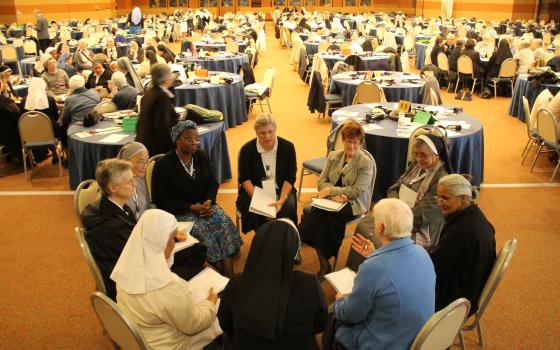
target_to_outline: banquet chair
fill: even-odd
[[[508,58],[502,62],[499,72],[498,77],[490,79],[489,86],[492,86],[494,89],[494,95],[497,99],[497,85],[501,82],[506,82],[511,84],[512,91],[513,91],[515,75],[517,70],[517,61],[512,58]]]
[[[456,93],[461,79],[462,79],[464,84],[465,79],[473,79],[473,84],[471,89],[471,93],[474,93],[474,89],[479,79],[475,77],[474,72],[474,67],[471,58],[465,55],[461,55],[457,62],[457,71],[458,75],[455,90]],[[483,88],[483,85],[480,81],[481,89]]]
[[[442,52],[440,52],[437,56],[437,65],[439,70],[438,77],[438,78],[443,77],[449,82],[449,65],[448,58],[446,54]]]
[[[434,90],[435,89],[430,89],[429,94],[430,99],[430,103],[428,104],[435,106],[440,105],[437,94]]]
[[[483,288],[477,303],[478,308],[476,312],[474,313],[472,322],[469,323],[467,319],[461,329],[460,334],[460,339],[462,344],[463,331],[469,331],[476,328],[479,340],[478,345],[482,348],[484,347],[482,331],[480,322],[499,284],[508,268],[516,248],[517,240],[514,238],[505,243],[498,255],[488,278]]]
[[[538,137],[536,128],[532,128],[530,122],[530,117],[531,113],[528,100],[526,96],[522,96],[523,105],[524,109],[525,119],[524,123],[525,123],[528,139],[527,144],[526,144],[522,153],[522,158],[521,165],[525,160],[532,145],[538,147],[540,141]]]
[[[450,349],[454,344],[454,340],[460,332],[462,326],[470,310],[470,302],[464,298],[459,298],[451,303],[443,309],[433,314],[426,322],[420,330],[414,340],[410,348],[412,350],[441,350]],[[461,346],[463,348],[462,339],[460,336]]]
[[[558,132],[558,122],[552,113],[548,110],[543,108],[538,111],[537,118],[537,136],[540,142],[531,167],[530,172],[532,172],[539,156],[541,152],[555,152],[560,157],[560,142]],[[550,179],[551,183],[560,166],[560,162],[557,160],[557,164]],[[546,150],[542,151],[544,147]]]
[[[6,45],[8,46],[3,46],[1,49],[2,65],[6,65],[8,63],[15,63],[15,66],[16,64],[18,70],[18,74],[22,75],[22,72],[16,49],[15,47],[11,45]]]
[[[27,159],[29,156],[31,167],[33,167],[34,160],[32,150],[34,148],[44,148],[50,146],[54,147],[55,151],[60,160],[62,153],[61,142],[55,137],[51,119],[43,113],[38,111],[27,111],[19,118],[18,125],[22,148],[22,153],[24,169],[24,177],[27,173]],[[62,177],[62,162],[59,160],[59,176]],[[31,173],[28,179],[31,180]]]
[[[369,193],[367,205],[367,211],[359,215],[355,215],[350,221],[346,222],[345,226],[347,227],[352,224],[356,223],[368,214],[371,209],[372,201],[374,190],[376,178],[377,170],[376,162],[373,156],[367,151],[365,147],[365,142],[362,146],[362,150],[368,158],[372,160],[373,164],[373,169],[371,181],[368,190]],[[333,271],[336,271],[337,269],[339,259],[340,247],[339,251],[335,257],[333,267]],[[350,237],[353,233],[345,231],[344,238]]]
[[[339,150],[343,148],[342,136],[340,131],[345,122],[342,122],[330,132],[327,138],[327,149],[326,156],[303,161],[299,180],[298,195],[297,199],[300,200],[303,177],[307,175],[313,174],[317,176],[320,176],[326,163],[327,158],[329,153],[335,150]]]
[[[99,268],[92,254],[88,244],[85,238],[85,233],[83,228],[77,227],[75,229],[75,233],[79,244],[89,269],[93,277],[94,281],[96,285],[96,291],[103,294],[105,297],[106,293],[106,288]]]
[[[224,49],[228,52],[234,53],[238,53],[239,51],[239,47],[238,43],[234,41],[231,41],[226,43],[226,48]]]
[[[375,103],[382,102],[382,98],[383,94],[381,89],[376,83],[369,81],[364,81],[356,87],[356,91],[353,100],[352,104],[354,105],[358,104],[371,103]]]
[[[26,40],[24,43],[23,47],[25,56],[28,57],[35,57],[37,54],[37,46],[35,41],[31,40]]]
[[[149,350],[148,345],[137,325],[125,314],[117,304],[105,295],[96,291],[91,295],[90,299],[95,312],[108,335],[115,344],[115,349],[138,350]]]
[[[93,111],[98,113],[101,114],[114,112],[118,110],[118,108],[114,102],[110,101],[103,101],[98,104],[98,105],[94,107]]]
[[[152,201],[152,191],[151,193],[152,185],[152,181],[153,171],[155,164],[158,159],[164,155],[165,154],[158,154],[149,158],[149,159],[147,163],[145,179],[147,191],[148,192],[148,196]]]
[[[327,52],[330,45],[330,42],[327,40],[325,40],[318,44],[317,52]]]
[[[309,106],[311,111],[317,109],[319,113],[317,118],[325,117],[326,115],[330,115],[330,112],[337,109],[341,106],[342,102],[342,96],[338,94],[334,94],[328,93],[328,83],[324,87],[322,83],[323,79],[321,74],[318,70],[313,73],[313,78],[311,81],[312,88],[309,90],[308,103],[308,108]],[[320,110],[324,103],[324,108],[322,111]],[[339,62],[343,65],[345,63]]]
[[[90,204],[96,201],[100,198],[100,190],[96,180],[89,179],[81,182],[75,190],[73,204],[74,202],[74,211],[78,221],[80,229],[84,227],[83,223],[81,220],[81,215],[86,207]]]
[[[271,96],[275,80],[276,72],[273,67],[268,67],[265,72],[264,77],[262,83],[256,83],[262,86],[266,86],[266,90],[261,93],[252,90],[245,87],[246,98],[249,103],[250,109],[251,111],[254,104],[258,104],[263,112],[264,111],[263,106],[264,105],[263,101],[265,101],[271,114],[272,112],[269,100]]]

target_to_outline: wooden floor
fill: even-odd
[[[89,302],[89,294],[93,291],[94,285],[78,246],[73,230],[77,223],[73,210],[67,175],[57,179],[58,169],[46,161],[34,172],[32,182],[25,179],[21,168],[0,163],[0,342],[0,349],[110,349],[111,344],[103,334]],[[442,92],[445,103],[461,105],[467,113],[480,119],[484,125],[485,147],[484,185],[479,204],[495,227],[498,248],[514,236],[519,242],[513,261],[482,322],[486,349],[558,349],[560,342],[560,272],[560,257],[555,246],[560,238],[560,187],[547,185],[554,166],[545,156],[541,157],[533,173],[529,173],[529,160],[520,165],[520,155],[526,141],[525,126],[518,120],[507,115],[509,98],[485,100],[476,98],[471,102],[455,101],[452,95]],[[330,128],[330,121],[309,113],[306,106],[308,87],[298,77],[289,64],[289,51],[280,47],[271,26],[267,26],[267,51],[259,57],[256,76],[259,81],[266,67],[274,66],[278,74],[271,101],[273,113],[279,122],[278,134],[295,143],[299,164],[303,160],[324,155],[326,136]],[[227,131],[232,168],[235,174],[237,154],[242,144],[254,136],[252,124],[256,114],[251,114],[249,122]],[[312,249],[304,247],[301,269],[314,274],[319,268]],[[218,201],[233,218],[236,195],[226,191],[218,196]],[[245,243],[235,269],[241,272],[253,234],[243,236]],[[477,349],[475,333],[467,333],[467,348]],[[306,176],[303,188],[315,188],[316,177]],[[221,185],[221,189],[235,190],[237,186],[236,173],[234,180]],[[304,193],[299,208],[310,202],[310,194]],[[335,292],[325,284],[324,289],[331,302]],[[341,250],[347,252],[349,243],[346,239]]]

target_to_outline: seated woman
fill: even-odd
[[[142,63],[144,59],[144,49],[137,44],[139,43],[135,40],[132,40],[129,45],[130,45],[128,53],[128,57],[129,59],[132,63]]]
[[[134,213],[127,203],[135,193],[135,182],[131,164],[123,160],[115,159],[107,159],[100,162],[96,169],[96,180],[101,192],[101,199],[87,206],[81,216],[86,233],[85,238],[93,256],[98,265],[104,281],[108,296],[115,300],[116,293],[115,284],[109,277],[137,221]],[[190,278],[200,271],[205,262],[206,250],[200,243],[176,253],[174,271],[185,278]],[[182,232],[176,236],[178,240],[185,240],[187,235]]]
[[[208,248],[208,261],[216,265],[220,271],[226,275],[231,276],[233,272],[232,257],[241,245],[242,241],[236,228],[232,221],[223,210],[216,203],[216,197],[219,186],[213,173],[212,165],[206,153],[199,149],[200,140],[195,122],[190,121],[181,121],[171,129],[171,139],[175,144],[175,148],[157,161],[154,167],[152,182],[152,198],[157,207],[173,214],[181,221],[195,222],[190,233]]]
[[[109,69],[105,69],[104,63],[102,61],[94,59],[92,63],[92,71],[87,80],[86,85],[86,89],[95,89],[96,91],[100,91],[103,89],[109,90],[108,83],[110,80],[113,72]]]
[[[41,77],[47,84],[47,90],[51,95],[56,96],[68,93],[69,83],[69,78],[65,71],[57,68],[57,61],[53,58],[49,58],[45,63],[45,69],[41,76]]]
[[[200,301],[193,300],[189,283],[172,272],[169,267],[173,262],[173,250],[177,233],[177,220],[170,214],[158,209],[150,209],[141,218],[132,232],[110,277],[117,284],[117,303],[139,328],[150,349],[201,349],[221,333],[216,317],[216,305],[218,298],[210,287],[207,298]]]
[[[69,78],[77,74],[77,70],[76,69],[73,65],[73,56],[70,52],[65,52],[60,56],[58,60],[57,67],[62,70],[65,71]]]
[[[117,60],[117,69],[125,74],[128,84],[136,89],[138,93],[142,94],[144,91],[142,84],[138,75],[134,69],[130,61],[127,57],[122,57]]]
[[[373,161],[361,148],[365,135],[363,128],[358,122],[351,120],[342,125],[341,133],[344,146],[343,150],[333,151],[329,154],[326,164],[318,181],[318,198],[327,198],[340,203],[347,203],[340,211],[334,212],[312,207],[310,213],[303,216],[299,228],[302,237],[302,241],[315,248],[320,264],[319,276],[321,277],[332,270],[327,259],[336,256],[344,235],[345,224],[355,216],[365,213],[369,210],[367,204],[373,173]]]
[[[299,236],[295,225],[287,218],[265,223],[256,231],[243,272],[231,279],[223,293],[218,313],[220,325],[233,344],[232,349],[319,349],[314,335],[323,331],[327,321],[327,307],[324,295],[316,277],[299,271],[294,271],[294,263],[300,248]]]
[[[138,74],[141,78],[145,78],[147,76],[145,75],[150,75],[150,71],[152,66],[158,63],[165,63],[165,60],[156,54],[155,51],[149,48],[146,48],[145,53],[145,58],[138,68]]]
[[[122,72],[118,71],[111,75],[110,85],[113,96],[111,100],[116,105],[118,110],[134,109],[137,103],[137,98],[138,94],[136,90],[127,83],[125,75]]]
[[[508,40],[502,39],[498,45],[498,49],[491,56],[488,63],[488,70],[485,82],[487,83],[493,78],[497,78],[502,64],[506,59],[513,57]]]
[[[448,174],[453,172],[443,140],[435,135],[419,135],[414,141],[413,150],[415,161],[411,163],[399,180],[389,188],[387,196],[391,198],[400,198],[401,191],[409,192],[401,187],[405,186],[416,194],[412,210],[414,217],[412,238],[418,243],[426,247],[437,244],[444,223],[444,219],[438,207],[435,197],[439,179]],[[375,224],[373,217],[368,216],[359,221],[355,231],[365,237],[369,237],[374,230]]]
[[[277,218],[286,217],[297,223],[297,202],[294,187],[297,167],[295,149],[292,143],[276,135],[276,122],[273,116],[267,113],[262,113],[256,118],[254,126],[257,137],[244,145],[239,152],[238,179],[240,186],[236,205],[242,216],[242,232],[246,233],[252,230],[256,230],[267,221],[267,218],[261,215],[249,212],[249,208],[255,186],[263,188],[265,182],[271,183],[278,198],[276,202],[269,204],[276,206]]]
[[[131,164],[131,168],[134,175],[135,187],[135,193],[130,197],[126,203],[135,215],[136,219],[139,219],[146,210],[155,207],[151,202],[146,185],[145,178],[149,155],[146,148],[142,143],[136,142],[130,142],[123,146],[118,153],[117,158],[127,161]]]
[[[114,38],[112,37],[108,37],[106,41],[106,46],[107,47],[103,48],[102,53],[106,55],[108,59],[108,61],[117,60],[119,57],[117,49],[115,45]]]
[[[480,209],[473,201],[478,195],[478,191],[464,175],[452,174],[440,178],[437,190],[437,202],[445,218],[445,224],[438,244],[429,250],[437,276],[436,285],[436,311],[443,308],[456,299],[463,297],[468,299],[471,303],[470,315],[474,314],[477,310],[479,297],[495,262],[496,254],[495,231],[492,225]]]
[[[84,121],[84,117],[94,109],[96,105],[102,101],[99,96],[95,91],[85,89],[85,80],[82,76],[78,74],[69,79],[69,87],[70,95],[66,98],[61,118],[61,140],[64,147],[67,147],[67,130],[69,125]]]
[[[170,54],[169,50],[170,51],[164,44],[161,43],[157,45],[157,54],[164,59],[166,63],[173,63],[174,61],[174,57]]]

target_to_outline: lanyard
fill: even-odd
[[[192,160],[188,163],[186,163],[186,164],[181,161],[181,163],[183,166],[186,172],[193,178],[194,178],[194,159],[190,159]]]

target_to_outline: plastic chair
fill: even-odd
[[[28,111],[19,118],[18,125],[21,140],[24,169],[24,174],[26,177],[27,171],[27,157],[30,158],[31,168],[33,165],[33,157],[32,148],[42,148],[50,146],[54,147],[58,157],[60,159],[62,152],[60,141],[55,138],[51,119],[43,113],[38,111]],[[59,176],[62,177],[62,162],[59,160]],[[31,178],[31,174],[28,179],[29,181]]]
[[[457,91],[459,84],[460,79],[473,79],[473,84],[471,89],[471,93],[474,93],[474,89],[478,80],[474,74],[474,67],[471,58],[465,55],[463,55],[458,58],[457,64],[457,68],[458,74],[457,81],[455,89],[455,93]]]
[[[15,46],[7,45],[9,46],[3,46],[1,49],[2,64],[6,66],[6,63],[15,63],[18,69],[18,74],[22,75],[22,72],[20,64]]]
[[[494,294],[499,284],[508,268],[516,248],[517,241],[514,237],[514,239],[507,241],[499,253],[489,276],[485,284],[478,301],[478,309],[474,315],[473,321],[469,324],[464,324],[461,329],[460,337],[461,341],[463,336],[462,332],[477,329],[479,344],[482,349],[484,345],[480,321]],[[465,323],[469,322],[465,319]]]
[[[266,84],[267,88],[268,88],[263,94],[259,95],[258,93],[246,90],[246,98],[250,105],[250,109],[252,110],[254,104],[258,104],[263,112],[264,111],[263,106],[264,105],[263,101],[265,101],[271,114],[272,112],[269,100],[271,96],[275,80],[276,72],[273,67],[269,67],[265,72],[262,84]]]
[[[413,350],[443,350],[451,348],[457,335],[460,331],[463,324],[468,314],[470,307],[470,303],[466,298],[461,298],[456,300],[443,309],[437,312],[430,317],[418,333],[410,349]],[[462,338],[460,338],[462,347]]]
[[[531,167],[530,172],[532,172],[539,156],[544,147],[548,148],[543,152],[556,152],[560,157],[560,144],[558,132],[558,123],[556,119],[548,109],[539,109],[537,116],[537,137],[539,138],[540,142]],[[560,166],[560,162],[557,161],[557,164],[550,179],[551,183]]]
[[[342,149],[343,145],[341,136],[340,131],[344,123],[340,123],[335,129],[333,129],[330,133],[327,139],[327,151],[325,157],[317,158],[312,159],[303,161],[299,180],[298,195],[297,199],[300,200],[303,177],[307,175],[313,174],[319,177],[325,166],[328,154],[332,151]]]
[[[154,166],[157,160],[165,154],[158,154],[149,158],[147,165],[145,178],[146,186],[150,200],[152,200],[152,190],[151,192],[152,186],[152,179]]]
[[[528,100],[526,96],[522,96],[523,105],[524,109],[525,119],[524,123],[525,123],[528,139],[527,144],[526,144],[522,153],[522,158],[521,165],[524,162],[529,152],[531,146],[538,146],[540,142],[537,133],[536,128],[531,128],[530,121],[529,117],[531,113]]]
[[[84,229],[79,227],[75,227],[75,233],[79,244],[89,269],[94,279],[96,286],[96,291],[101,293],[106,297],[106,289],[101,273],[97,264],[91,252],[88,244],[85,238]]]
[[[437,57],[437,63],[439,71],[441,76],[448,77],[449,75],[449,67],[448,58],[446,54],[442,52],[440,52]]]
[[[134,350],[149,350],[148,345],[137,325],[122,311],[116,303],[102,293],[96,292],[91,295],[90,299],[95,312],[112,341],[117,344],[119,349]]]
[[[492,86],[494,89],[494,95],[497,99],[497,87],[498,83],[503,82],[509,82],[513,91],[514,84],[514,80],[517,69],[517,61],[512,58],[508,58],[502,62],[499,72],[498,77],[490,79],[489,86]]]
[[[352,104],[355,105],[355,104],[374,103],[382,102],[382,98],[383,94],[380,87],[376,83],[368,81],[364,81],[357,86],[356,90]]]
[[[29,57],[33,57],[37,55],[37,46],[34,40],[26,40],[24,43],[23,47],[24,49],[24,54]]]
[[[98,104],[98,105],[94,107],[93,111],[98,113],[101,114],[114,112],[118,110],[118,108],[114,102],[110,101],[103,101]]]
[[[75,191],[74,196],[74,210],[77,217],[79,223],[79,227],[84,228],[83,224],[81,220],[81,215],[84,209],[90,204],[94,202],[100,198],[100,190],[98,185],[96,181],[92,179],[83,181],[79,184]]]

